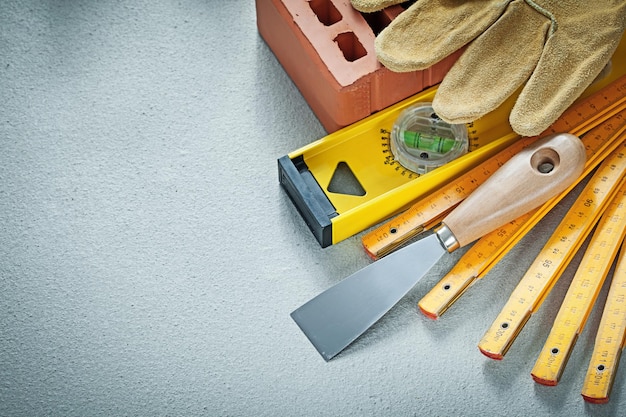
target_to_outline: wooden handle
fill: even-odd
[[[584,146],[578,137],[567,133],[549,135],[526,147],[507,162],[469,196],[453,211],[443,221],[458,243],[458,247],[464,246],[537,207],[566,189],[580,176],[584,169],[586,160],[586,154]],[[456,249],[448,247],[449,252]]]

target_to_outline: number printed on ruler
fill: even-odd
[[[617,265],[614,272],[595,340],[594,348],[583,385],[582,395],[585,400],[592,403],[604,403],[608,401],[622,352],[626,343],[626,243],[622,243],[622,247]]]

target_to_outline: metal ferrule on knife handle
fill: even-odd
[[[449,252],[452,252],[460,247],[459,241],[457,240],[455,236],[449,228],[445,223],[442,223],[436,227],[434,231],[443,247]]]

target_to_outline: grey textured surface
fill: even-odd
[[[328,249],[320,248],[278,184],[275,159],[325,135],[324,130],[256,30],[254,3],[250,1],[3,1],[0,7],[0,140],[0,416],[206,415],[211,416],[455,416],[597,416],[624,415],[626,372],[619,372],[609,405],[588,406],[579,395],[600,314],[595,309],[558,387],[537,386],[529,375],[573,271],[571,266],[538,313],[532,318],[504,360],[498,363],[483,357],[475,346],[566,209],[564,202],[437,323],[416,313],[416,303],[461,254],[457,254],[440,263],[402,302],[345,352],[326,364],[291,320],[288,313],[337,281],[369,263],[356,236]]]

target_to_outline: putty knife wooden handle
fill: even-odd
[[[486,181],[471,194],[452,212],[442,222],[453,234],[457,242],[449,251],[469,244],[486,234],[539,206],[552,197],[557,195],[575,181],[584,169],[586,158],[584,146],[578,137],[570,134],[559,134],[547,137],[522,150],[500,168]]]
[[[433,234],[414,243],[356,272],[295,310],[291,315],[294,320],[324,358],[329,360],[355,340],[399,301],[429,270],[443,254],[464,246],[508,222],[537,207],[567,188],[583,172],[586,156],[583,144],[577,137],[570,134],[556,134],[537,141],[514,156],[484,182],[436,227]]]

